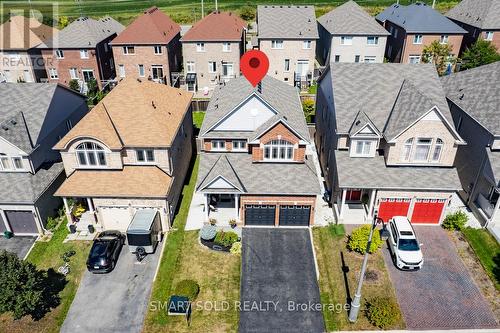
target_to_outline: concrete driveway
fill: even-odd
[[[145,313],[147,311],[153,279],[158,263],[162,242],[157,247],[155,254],[148,255],[141,263],[137,263],[135,256],[129,252],[127,245],[123,247],[115,269],[110,274],[93,274],[86,271],[78,289],[77,293],[62,327],[61,332],[73,333],[84,332],[141,332]]]
[[[16,236],[9,239],[3,238],[5,237],[0,237],[0,250],[4,250],[15,253],[20,259],[24,259],[33,245],[37,237],[21,236]]]
[[[319,290],[316,275],[309,230],[305,229],[261,228],[244,228],[242,242],[241,313],[240,313],[239,332],[306,332],[313,333],[325,331],[321,307]],[[319,306],[311,309],[308,305]]]
[[[392,262],[388,249],[384,247],[384,258],[397,294],[398,301],[408,329],[418,330],[431,329],[452,329],[493,328],[498,327],[488,302],[483,296],[462,262],[455,247],[444,230],[437,226],[414,226],[418,238],[423,245],[424,265],[420,271],[408,272],[397,270]]]

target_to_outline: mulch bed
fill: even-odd
[[[212,250],[222,252],[230,252],[231,247],[227,247],[217,244],[212,240],[208,241],[203,239],[200,239],[201,243],[202,244]]]

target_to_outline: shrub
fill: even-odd
[[[194,300],[197,296],[199,294],[200,288],[197,282],[193,280],[186,279],[181,281],[176,285],[175,294],[178,296],[183,296],[188,297],[190,301],[194,301]]]
[[[58,220],[57,219],[52,217],[48,217],[47,220],[45,227],[47,230],[51,230],[51,231],[57,226],[58,222]]]
[[[217,220],[215,218],[211,218],[210,217],[209,222],[212,226],[215,226],[217,224]]]
[[[229,231],[225,232],[221,230],[222,231],[218,231],[214,241],[217,244],[223,246],[228,247],[232,246],[233,243],[237,242],[239,237],[238,236],[235,232]]]
[[[392,299],[384,297],[375,297],[367,302],[366,316],[371,324],[379,328],[384,329],[396,323],[397,319],[398,321],[399,313],[398,306]]]
[[[69,81],[69,88],[77,92],[80,92],[80,84],[79,84],[77,79],[73,79]]]
[[[256,11],[254,7],[248,6],[242,6],[240,10],[240,16],[243,20],[247,21],[251,21],[255,19],[256,13]]]
[[[359,252],[357,253],[365,254],[369,236],[371,225],[364,225],[360,227],[355,229],[354,229],[348,240],[347,247],[349,250]],[[380,237],[380,233],[376,230],[374,230],[371,244],[369,249],[369,253],[375,253],[381,246],[383,242]]]
[[[235,254],[237,255],[241,254],[242,248],[242,246],[241,242],[238,241],[233,243],[231,248],[230,251],[231,254]]]
[[[201,239],[209,241],[214,239],[215,236],[216,238],[217,231],[215,226],[211,225],[204,225],[201,229],[199,233]]]
[[[462,211],[457,211],[457,212],[450,214],[447,215],[444,220],[442,224],[442,227],[448,230],[462,230],[465,226],[468,220],[468,218],[466,214]]]

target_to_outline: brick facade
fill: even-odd
[[[436,35],[422,34],[422,44],[413,44],[415,34],[408,34],[405,39],[404,48],[402,55],[401,63],[409,63],[409,55],[422,55],[424,48],[430,44],[435,41],[440,41],[441,35]],[[450,45],[452,50],[451,53],[456,57],[459,55],[460,49],[462,43],[463,35],[448,35],[448,45]]]
[[[242,195],[240,199],[240,216],[242,221],[245,221],[245,210],[244,208],[245,204],[257,204],[272,205],[276,205],[275,226],[279,226],[279,205],[311,205],[310,216],[310,226],[314,225],[314,212],[315,208],[316,196],[269,196],[247,195]]]

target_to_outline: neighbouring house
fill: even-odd
[[[456,160],[463,189],[458,193],[479,218],[483,225],[494,227],[500,230],[500,215],[499,211],[500,201],[500,102],[500,61],[461,72],[441,78],[446,94],[456,128],[463,139],[467,141],[467,145],[459,147]]]
[[[448,12],[446,16],[467,31],[462,44],[461,53],[468,47],[480,38],[491,42],[500,51],[500,0],[463,0]]]
[[[438,41],[443,44],[449,44],[452,49],[450,56],[458,56],[461,47],[463,36],[468,32],[441,14],[431,7],[421,2],[417,2],[406,6],[395,3],[376,16],[376,20],[380,22],[390,34],[387,41],[386,57],[390,62],[407,63],[420,63],[422,60],[422,55],[424,48],[433,42]]]
[[[200,131],[201,149],[201,157],[196,189],[195,202],[199,202],[196,213],[204,220],[216,219],[218,224],[227,225],[232,219],[246,225],[289,226],[308,226],[314,224],[315,205],[320,192],[320,185],[313,162],[313,158],[306,150],[310,143],[309,131],[305,121],[297,89],[267,75],[255,88],[243,77],[235,79],[216,89],[210,102]]]
[[[47,77],[43,60],[40,50],[36,48],[42,44],[56,35],[59,30],[41,23],[37,20],[33,18],[27,18],[23,16],[12,16],[0,26],[0,82],[39,82]]]
[[[318,27],[320,39],[318,41],[317,54],[318,61],[323,65],[329,63],[331,59],[336,62],[357,62],[380,63],[384,62],[384,57],[388,33],[376,20],[354,1],[349,1],[322,16],[318,20]]]
[[[386,221],[394,216],[407,216],[412,223],[437,224],[441,222],[453,194],[462,187],[454,163],[457,149],[466,143],[455,130],[449,108],[435,68],[433,64],[361,64],[331,63],[329,68],[319,80],[316,110],[316,134],[315,139],[323,171],[338,221],[357,223],[369,221],[376,215]]]
[[[314,77],[316,46],[317,41],[319,38],[314,6],[308,5],[304,6],[286,5],[258,5],[257,10],[258,47],[269,57],[269,66],[268,75],[292,85],[304,87],[310,85]]]
[[[233,13],[229,12],[225,12],[215,11],[206,16],[192,26],[181,38],[182,47],[184,76],[183,81],[180,85],[193,92],[202,91],[203,95],[207,96],[220,84],[240,76],[240,58],[245,51],[246,45],[246,22]]]
[[[190,165],[193,144],[191,102],[192,94],[179,89],[145,80],[125,78],[103,99],[65,136],[53,147],[61,153],[67,178],[54,195],[63,198],[70,225],[75,225],[76,230],[86,230],[89,225],[93,225],[96,230],[117,230],[125,232],[136,211],[143,208],[156,209],[159,213],[163,232],[169,229],[179,200],[185,176]],[[80,217],[70,205],[74,202],[84,212]]]
[[[182,49],[180,41],[180,26],[155,6],[146,10],[111,42],[116,72],[119,78],[129,77],[147,79],[171,85],[171,72],[179,72],[182,64]]]
[[[44,233],[48,217],[55,217],[63,201],[53,195],[55,191],[65,179],[63,164],[59,154],[52,150],[53,145],[73,127],[88,112],[85,97],[67,88],[57,84],[43,83],[2,83],[0,88],[0,234],[10,230],[15,235],[36,235]]]
[[[40,46],[42,55],[46,68],[48,81],[60,83],[69,86],[70,80],[77,80],[80,86],[80,92],[87,93],[88,86],[88,82],[95,79],[100,89],[104,87],[108,81],[115,78],[115,68],[113,58],[112,49],[109,44],[120,32],[124,30],[124,26],[108,16],[100,19],[94,19],[86,17],[80,17],[61,30],[57,36],[47,41],[44,45]]]

